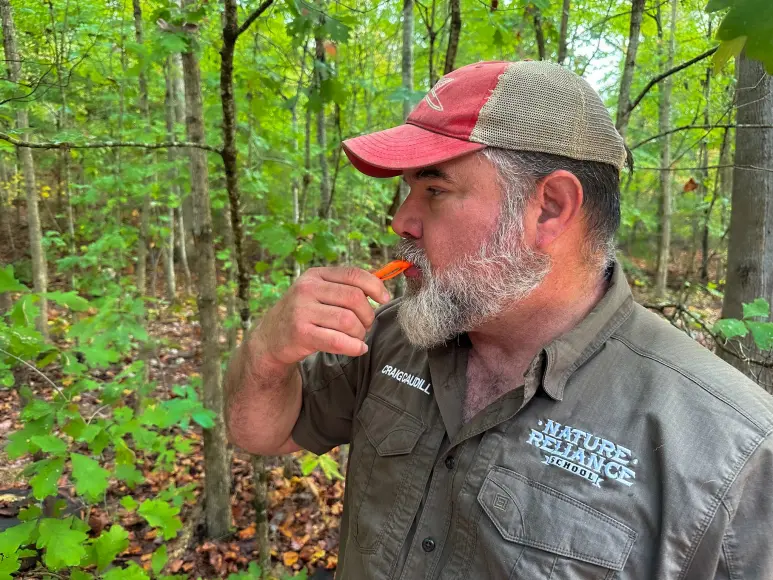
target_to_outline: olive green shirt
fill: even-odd
[[[543,349],[518,385],[464,424],[462,418],[469,340],[464,334],[442,347],[426,350],[414,348],[404,339],[397,321],[399,299],[380,309],[369,337],[369,353],[356,359],[319,353],[302,362],[303,404],[293,435],[297,444],[321,454],[340,444],[351,443],[337,576],[338,580],[451,579],[585,580],[589,579],[768,580],[773,579],[773,397],[681,332],[634,302],[620,265],[615,265],[607,293],[585,320]]]

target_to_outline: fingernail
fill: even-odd
[[[368,350],[368,345],[365,343],[363,343],[362,346],[361,355],[364,355]]]
[[[382,301],[385,302],[389,302],[391,298],[388,292],[385,292],[382,297]]]

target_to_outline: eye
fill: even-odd
[[[435,197],[439,196],[440,194],[444,193],[444,191],[440,189],[431,186],[426,188],[426,190],[429,194],[430,196]]]

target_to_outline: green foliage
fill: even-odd
[[[97,537],[89,538],[89,526],[77,517],[68,514],[60,495],[60,485],[73,488],[78,500],[88,505],[105,501],[113,481],[122,481],[130,487],[144,482],[142,464],[161,470],[172,470],[176,457],[194,452],[187,435],[194,423],[207,427],[212,426],[213,413],[204,409],[193,386],[177,385],[171,399],[156,401],[144,399],[141,393],[147,391],[141,362],[124,363],[121,369],[113,366],[128,351],[139,348],[148,337],[143,327],[144,303],[128,295],[115,283],[96,298],[87,301],[72,292],[51,292],[47,297],[70,311],[71,323],[63,327],[63,344],[72,346],[60,349],[47,344],[33,328],[36,295],[24,290],[0,322],[0,377],[10,376],[17,365],[30,364],[47,385],[55,385],[52,398],[39,397],[26,385],[14,385],[28,401],[19,416],[24,427],[9,435],[5,451],[11,459],[30,458],[23,473],[28,479],[35,502],[18,515],[22,523],[0,533],[0,579],[16,571],[31,545],[42,551],[42,565],[54,572],[68,568],[72,578],[91,578],[82,568],[93,564],[103,578],[149,578],[148,573],[134,563],[122,568],[113,566],[116,558],[128,548],[129,532],[116,522]],[[181,526],[179,515],[183,503],[194,499],[192,484],[183,488],[169,487],[153,499],[139,503],[128,494],[120,500],[126,510],[137,510],[166,541],[175,538]],[[91,369],[104,369],[112,366],[111,380],[99,384],[91,378]],[[6,267],[0,275],[4,287],[20,290],[12,271]],[[155,553],[150,566],[157,576],[166,561],[165,549]],[[86,392],[98,411],[85,413],[78,403]],[[43,369],[55,362],[60,369],[56,385]],[[127,405],[126,392],[140,398],[139,413]],[[54,512],[42,517],[43,500],[53,501]]]
[[[337,479],[343,480],[344,478],[340,472],[337,462],[328,454],[318,455],[308,452],[302,457],[300,465],[303,475],[308,476],[318,467],[322,470],[325,476],[330,480]]]
[[[773,350],[773,322],[749,320],[753,318],[768,318],[770,314],[770,304],[763,298],[757,298],[751,303],[743,303],[743,320],[728,318],[717,321],[712,330],[725,340],[730,340],[744,338],[750,333],[757,348],[763,351]]]
[[[773,4],[768,0],[709,0],[706,9],[707,13],[728,9],[717,32],[717,36],[722,42],[722,50],[715,59],[718,68],[732,56],[739,54],[744,47],[749,58],[762,61],[765,65],[768,74],[773,74]]]

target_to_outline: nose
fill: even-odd
[[[405,200],[400,206],[395,214],[391,225],[396,234],[403,238],[421,239],[422,235],[422,224],[415,197],[410,193]]]

